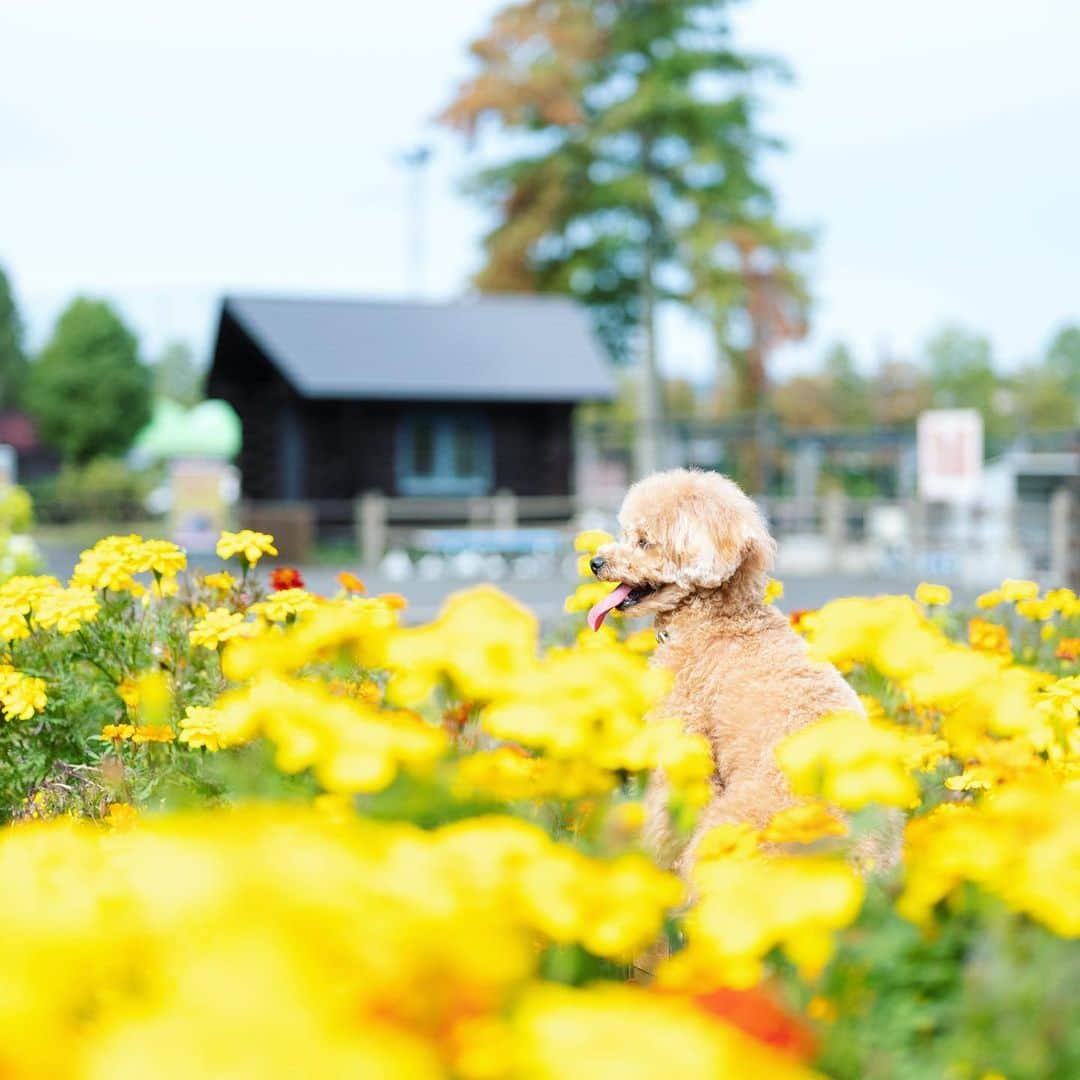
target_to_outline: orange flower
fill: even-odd
[[[389,607],[395,610],[403,610],[407,605],[407,601],[404,596],[398,593],[384,593],[379,595],[379,599],[386,603]]]
[[[1067,637],[1060,640],[1055,651],[1055,657],[1061,660],[1071,663],[1075,663],[1080,657],[1080,637]]]
[[[974,616],[968,623],[968,634],[969,642],[974,649],[1009,657],[1012,653],[1007,628],[1001,625]]]
[[[300,571],[293,567],[284,566],[273,569],[270,574],[270,585],[276,591],[282,591],[295,588],[304,589],[304,582]]]
[[[692,999],[700,1009],[731,1024],[753,1038],[800,1060],[809,1061],[816,1052],[816,1040],[813,1031],[798,1018],[788,1013],[769,992],[761,987],[745,990],[720,988],[707,993],[695,995]]]
[[[172,742],[175,738],[175,733],[170,725],[148,725],[143,727],[136,728],[131,740],[137,744],[152,742]]]
[[[473,706],[468,702],[463,702],[444,710],[442,717],[442,728],[453,736],[461,734],[470,718]]]
[[[342,571],[337,576],[337,580],[343,589],[351,593],[360,593],[366,591],[366,587],[363,581],[349,571]]]

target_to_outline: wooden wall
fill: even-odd
[[[573,470],[572,405],[563,403],[312,400],[301,398],[227,313],[222,321],[208,384],[208,395],[228,401],[238,412],[244,432],[240,463],[244,498],[253,500],[310,499],[351,499],[370,490],[396,496],[394,460],[399,423],[415,408],[467,408],[486,417],[492,434],[495,490],[508,489],[520,495],[569,495]],[[286,438],[283,431],[294,423],[294,434]],[[297,457],[296,439],[302,444]]]

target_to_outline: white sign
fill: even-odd
[[[928,501],[962,503],[975,501],[981,494],[983,454],[983,421],[980,413],[972,408],[924,411],[918,418],[917,435],[918,488],[921,498]]]

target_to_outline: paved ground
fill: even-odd
[[[829,600],[840,596],[911,592],[917,583],[915,579],[829,573],[806,577],[784,576],[785,595],[779,605],[785,610],[818,607]],[[436,613],[442,601],[449,593],[473,583],[452,578],[433,581],[392,579],[377,573],[360,573],[370,592],[394,591],[406,595],[410,600],[409,618],[424,622]],[[520,581],[507,578],[496,583],[529,606],[546,622],[558,618],[562,613],[563,600],[574,587],[576,579],[557,573],[538,580]],[[308,589],[324,595],[337,592],[339,588],[335,580],[337,568],[315,566],[301,569]],[[46,547],[44,551],[48,572],[66,579],[78,557],[77,551],[68,548]]]

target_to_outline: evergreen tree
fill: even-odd
[[[471,50],[480,67],[442,116],[445,122],[472,135],[487,122],[510,138],[508,158],[474,178],[472,190],[496,210],[496,223],[485,239],[486,260],[475,281],[487,291],[551,291],[571,294],[591,306],[601,338],[618,362],[640,354],[643,374],[640,419],[645,434],[638,468],[655,468],[662,396],[656,358],[657,305],[669,301],[691,303],[716,325],[721,350],[733,360],[740,394],[750,408],[764,402],[765,364],[774,344],[802,328],[803,289],[789,258],[806,240],[775,223],[772,195],[757,171],[761,153],[777,145],[757,130],[757,80],[782,73],[775,60],[739,53],[732,44],[728,0],[522,0],[504,7]]]
[[[99,456],[120,454],[127,450],[136,434],[150,420],[152,373],[138,358],[136,338],[110,306],[103,302],[79,297],[62,312],[51,338],[36,361],[31,365],[26,386],[26,403],[45,441],[56,447],[68,461],[82,463]]]
[[[0,266],[0,408],[12,408],[18,406],[26,374],[27,362],[23,344],[24,328],[9,279]]]

